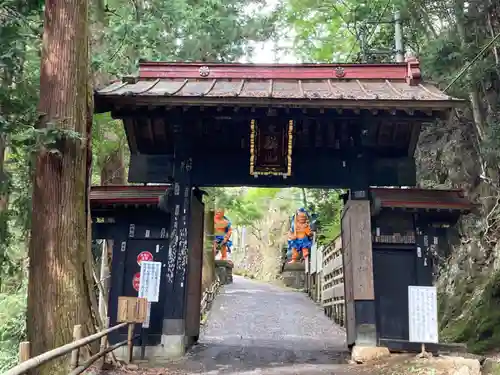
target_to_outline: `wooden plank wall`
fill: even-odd
[[[203,258],[204,216],[204,203],[196,197],[192,197],[191,204],[191,217],[189,230],[188,247],[188,265],[187,288],[186,327],[186,336],[193,338],[199,336],[200,332],[200,304],[202,296],[202,274]]]
[[[373,267],[370,204],[369,200],[352,200],[347,202],[345,215],[348,219],[350,243],[348,247],[349,251],[349,262],[348,266],[352,269],[352,275],[357,276],[353,279],[352,287],[353,299],[361,301],[365,300],[374,300]]]
[[[346,203],[342,216],[342,241],[345,287],[345,308],[347,339],[347,344],[350,345],[355,342],[357,333],[355,317],[355,302],[374,300],[373,271],[373,261],[371,231],[371,226],[370,203],[368,200],[351,200]]]
[[[355,301],[374,300],[372,253],[370,211],[370,205],[368,201],[360,200],[347,201],[342,216],[342,234],[322,249],[322,268],[320,286],[321,284],[321,303],[327,316],[331,318],[334,322],[347,328],[348,342],[353,342],[356,329],[354,307]]]
[[[321,301],[325,314],[341,326],[345,326],[345,309],[344,286],[344,277],[342,253],[342,239],[339,235],[335,240],[323,248],[322,261],[322,274],[321,287],[322,285]]]

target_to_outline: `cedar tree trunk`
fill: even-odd
[[[93,330],[88,285],[87,231],[87,216],[86,212],[89,144],[92,109],[89,67],[88,0],[46,0],[45,7],[40,89],[40,128],[51,128],[58,131],[59,139],[51,145],[44,145],[37,151],[34,177],[32,226],[29,253],[30,260],[29,275],[27,325],[29,339],[33,356],[72,341],[73,325],[82,324],[85,335]],[[36,373],[46,375],[66,374],[67,357],[44,365]],[[80,137],[74,137],[70,132],[77,132]]]

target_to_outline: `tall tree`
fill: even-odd
[[[92,105],[91,98],[89,59],[88,0],[47,0],[45,6],[44,26],[40,84],[39,123],[37,127],[40,140],[36,156],[33,192],[33,209],[31,239],[29,249],[30,266],[29,271],[27,327],[34,356],[38,354],[71,341],[73,325],[82,324],[86,333],[93,329],[87,281],[88,264],[87,249],[87,188],[89,144]],[[39,373],[50,375],[67,373],[63,362],[54,361],[44,366]]]

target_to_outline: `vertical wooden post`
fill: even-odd
[[[100,348],[100,352],[101,352],[106,349],[108,341],[108,335],[106,335],[101,338]],[[106,360],[106,354],[102,356],[100,360],[100,365],[99,365],[101,369],[104,367]],[[104,329],[109,329],[110,319],[111,318],[107,317],[104,322]]]
[[[100,279],[100,280],[98,305],[99,313],[101,317],[103,324],[105,324],[108,313],[108,306],[109,282],[110,270],[108,262],[108,244],[111,240],[103,240],[101,251]]]
[[[340,311],[341,321],[340,323],[342,327],[345,327],[345,314],[344,307],[344,303],[342,300],[342,302],[339,307],[340,307]]]
[[[213,243],[214,239],[214,214],[213,203],[209,202],[206,206],[211,205],[206,210],[204,220],[204,252],[203,257],[202,280],[202,289],[205,290],[211,287],[216,278],[215,269],[214,247]]]
[[[128,352],[127,363],[132,363],[133,355],[133,336],[135,323],[129,323],[128,328],[128,334],[127,338]]]
[[[79,359],[80,349],[78,348],[76,349],[75,349],[71,352],[71,356],[70,369],[73,370],[79,365]],[[80,325],[76,325],[74,326],[73,335],[73,340],[76,341],[82,338],[82,326]]]
[[[30,342],[24,341],[26,342],[21,342],[19,346],[19,363],[25,362],[26,360],[30,359]]]

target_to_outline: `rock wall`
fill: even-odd
[[[487,351],[500,345],[500,247],[497,243],[499,232],[500,211],[498,207],[500,189],[496,188],[484,175],[484,154],[481,158],[474,141],[472,124],[463,118],[454,116],[449,120],[430,125],[422,129],[416,154],[418,179],[421,187],[446,188],[459,188],[464,190],[472,201],[478,205],[477,212],[464,217],[450,237],[450,251],[441,253],[438,258],[439,267],[436,277],[439,295],[439,305],[441,337],[444,341],[466,342],[470,350],[477,352]]]

